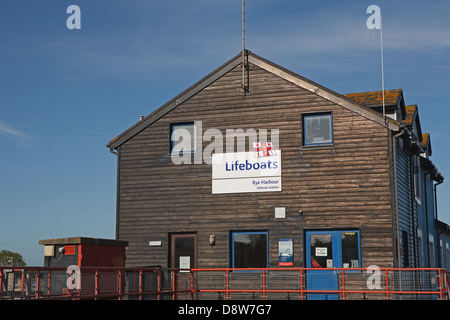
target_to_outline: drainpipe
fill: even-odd
[[[116,173],[116,222],[115,239],[119,239],[119,219],[120,199],[120,161],[121,163],[120,156],[120,152],[119,154],[120,147],[116,147],[118,148],[116,150],[108,145],[106,146],[110,148],[110,153],[111,153],[117,156]],[[143,118],[142,119],[140,115],[140,118],[141,122]]]
[[[437,238],[436,243],[436,248],[439,248],[440,244],[440,234],[438,228],[438,217],[437,198],[437,186],[443,183],[443,179],[442,178],[439,182],[434,185],[434,191],[435,211],[435,220],[436,238]],[[442,265],[441,264],[441,250],[438,249],[437,252],[438,261],[438,266]]]
[[[398,267],[400,267],[400,243],[399,224],[398,203],[398,193],[397,172],[397,167],[396,156],[397,150],[396,139],[401,136],[406,132],[404,128],[402,128],[400,132],[393,136],[392,140],[393,152],[393,159],[394,177],[394,181],[395,203],[396,225],[397,248],[397,259]]]
[[[415,177],[419,172],[417,167],[421,165],[416,163],[415,156],[420,156],[420,147],[419,142],[414,139],[412,134],[413,133],[409,132],[410,143],[413,151],[410,158],[411,159],[410,166],[410,180],[411,184],[410,188],[411,208],[411,220],[413,252],[414,267],[418,266],[417,265],[417,256],[416,225],[416,220],[418,210],[417,209],[417,202],[415,198],[415,188],[419,187],[415,185]],[[415,151],[413,147],[418,147]],[[419,181],[420,184],[420,178]]]
[[[409,267],[413,266],[414,267],[418,266],[416,264],[417,260],[416,253],[417,246],[416,245],[416,225],[415,221],[417,214],[417,203],[415,194],[415,190],[418,186],[415,185],[416,181],[415,182],[415,177],[418,172],[416,172],[417,169],[415,157],[415,153],[409,158],[411,159],[410,166],[410,194],[411,216],[411,230],[412,242],[413,260],[413,264],[410,264]],[[409,251],[408,254],[409,257]]]
[[[429,217],[427,189],[427,176],[430,176],[431,179],[431,171],[426,171],[425,175],[424,176],[425,183],[424,184],[425,212],[426,232],[425,244],[426,243],[428,243],[429,235],[429,223],[428,221]],[[427,267],[430,267],[430,256],[429,247],[427,244],[426,248],[427,252],[427,258],[428,264],[427,262]]]

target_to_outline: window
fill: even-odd
[[[332,144],[333,141],[332,136],[332,118],[331,113],[322,114],[306,115],[303,116],[303,146],[312,146]]]
[[[325,231],[320,230],[316,231],[306,231],[306,266],[314,268],[360,268],[360,244],[359,231],[355,230],[329,230]]]
[[[450,270],[450,252],[449,243],[446,243],[446,264],[447,262],[446,266],[443,266],[448,270]]]
[[[429,236],[428,246],[430,261],[430,263],[429,267],[432,268],[436,266],[435,259],[435,251],[434,240],[434,236],[430,235]]]
[[[402,230],[402,237],[403,261],[403,267],[409,267],[409,244],[408,235],[407,231]]]
[[[266,268],[268,264],[268,232],[234,232],[231,235],[232,255],[231,268]]]
[[[186,123],[171,124],[171,143],[170,147],[171,153],[192,153],[196,151],[197,141],[197,136],[196,127],[194,122],[190,122]]]
[[[357,232],[342,232],[341,236],[342,244],[342,264],[344,268],[359,268],[359,241]]]
[[[425,267],[424,260],[424,256],[423,239],[422,230],[418,229],[417,231],[418,243],[419,265],[419,267]]]
[[[311,249],[310,247],[311,257],[311,268],[330,268],[334,266],[329,264],[332,263],[333,259],[332,233],[321,233],[319,234],[311,234],[310,239],[310,243]]]

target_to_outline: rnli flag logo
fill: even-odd
[[[264,157],[270,156],[274,156],[276,155],[276,151],[275,151],[271,142],[263,143],[257,142],[259,143],[253,143],[254,153],[255,153],[255,157],[259,158]]]

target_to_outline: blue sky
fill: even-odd
[[[135,123],[140,115],[147,115],[241,51],[241,0],[136,0],[132,1],[62,0],[2,0],[0,14],[0,248],[20,252],[29,265],[43,265],[43,248],[37,242],[42,239],[77,236],[115,238],[116,158],[106,147],[107,142]],[[450,1],[348,1],[246,0],[246,48],[257,54],[340,93],[381,90],[380,32],[366,28],[367,7],[373,3],[381,7],[383,18],[385,89],[404,89],[406,104],[418,104],[423,131],[431,134],[433,153],[432,160],[446,178],[450,178],[450,145],[445,138],[450,116]],[[450,185],[448,181],[438,187],[439,218],[450,224]],[[81,30],[68,30],[66,8],[77,4],[81,10]]]

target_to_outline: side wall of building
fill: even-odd
[[[420,193],[420,203],[418,206],[418,215],[419,219],[418,232],[418,246],[419,258],[418,267],[433,267],[437,266],[435,259],[436,255],[434,248],[429,245],[437,242],[433,239],[437,239],[436,226],[434,196],[434,183],[426,167],[422,165],[419,172],[421,180]]]
[[[398,222],[396,222],[398,232],[397,235],[399,239],[398,243],[400,250],[399,255],[400,263],[399,267],[417,267],[419,253],[418,248],[417,230],[419,221],[418,218],[418,200],[415,195],[414,175],[415,167],[415,163],[407,144],[401,137],[396,142],[396,166],[397,184]]]

